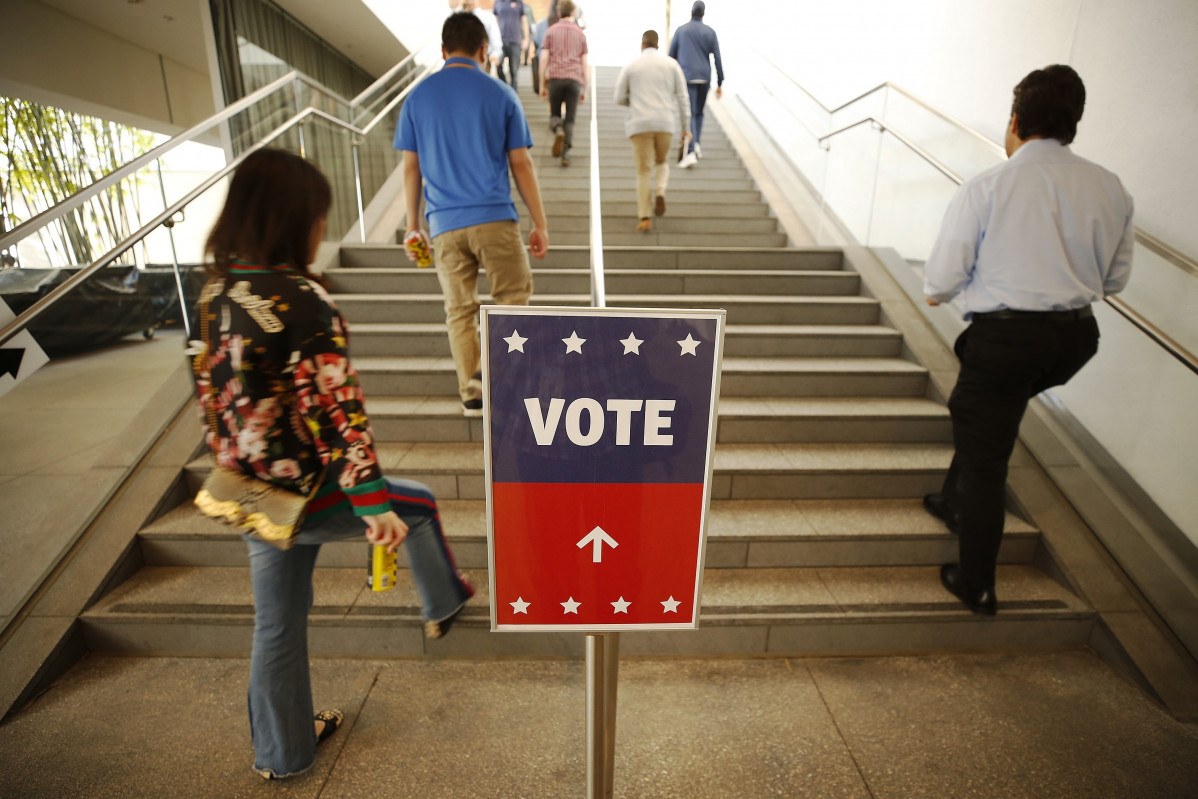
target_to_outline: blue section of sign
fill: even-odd
[[[509,314],[495,308],[488,312],[489,400],[494,482],[553,483],[702,483],[706,476],[706,449],[709,430],[717,327],[716,319],[666,318],[645,316],[569,315],[568,310],[552,316]]]

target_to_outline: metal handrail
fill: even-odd
[[[422,53],[433,45],[432,41],[412,52],[382,75],[373,83],[348,102],[352,107],[362,105],[363,99],[370,96],[379,88],[387,83],[404,68],[410,64],[416,56]]]
[[[287,86],[300,77],[300,73],[292,71],[228,106],[218,113],[138,157],[11,230],[0,238],[0,251],[5,249],[64,216],[91,198],[121,181],[182,144],[196,139],[199,135],[260,101],[271,94]]]
[[[592,65],[590,87],[591,91],[590,152],[590,239],[592,285],[592,305],[597,308],[606,308],[606,295],[602,238],[602,213],[600,183],[599,154],[597,83],[597,67]]]
[[[871,123],[881,132],[889,133],[932,166],[958,185],[964,182],[960,176],[917,144],[909,137],[902,133],[897,129],[871,116],[841,128],[818,139],[819,144],[824,145],[826,140],[864,124]]]
[[[757,53],[758,57],[766,62],[793,84],[825,112],[829,115],[833,115],[882,90],[891,89],[903,95],[926,110],[965,132],[1000,154],[1005,155],[1004,147],[961,120],[933,106],[897,84],[887,81],[834,108],[829,108],[766,55]]]
[[[361,181],[358,159],[358,145],[383,116],[406,97],[427,73],[415,77],[366,128],[362,129],[322,110],[310,106],[297,113],[205,180],[137,231],[120,242],[112,249],[64,281],[0,329],[0,345],[6,343],[68,293],[137,244],[217,183],[232,173],[249,155],[273,142],[312,117],[318,118],[347,131],[354,138],[352,142],[360,229],[364,241]],[[300,74],[292,72],[248,97],[252,97],[268,89],[265,94],[258,96],[256,101],[281,88],[275,84],[285,85],[295,79],[288,76]],[[182,135],[209,128],[227,118],[226,109]],[[302,82],[319,87],[316,83],[301,75]],[[160,146],[136,160],[141,160],[160,150]],[[16,233],[38,218],[12,231]],[[180,295],[181,304],[185,299]]]
[[[0,250],[4,250],[64,216],[98,194],[115,185],[184,143],[196,140],[199,136],[278,91],[298,83],[307,85],[332,100],[353,109],[361,98],[380,85],[382,78],[352,100],[348,100],[336,92],[297,70],[293,70],[231,104],[209,117],[131,161],[4,234],[0,238]],[[403,65],[432,46],[426,45],[388,71],[384,77],[390,77]],[[381,114],[386,114],[394,105],[390,104]]]
[[[928,103],[897,84],[887,81],[834,108],[829,108],[766,55],[757,53],[758,57],[770,65],[824,111],[829,114],[834,114],[884,89],[888,89],[898,92],[934,115],[939,117],[979,141],[999,155],[1005,157],[1005,147],[966,123]],[[1136,227],[1135,237],[1137,241],[1180,268],[1198,278],[1198,261],[1177,250],[1166,243]],[[808,126],[795,115],[796,121],[813,135]],[[834,133],[822,137],[816,136],[822,143],[823,139],[831,137]],[[766,87],[771,96],[778,96]]]
[[[1198,375],[1198,357],[1118,297],[1110,296],[1102,299],[1181,363]],[[827,149],[827,140],[867,123],[872,123],[879,132],[890,134],[918,156],[959,186],[965,182],[962,178],[908,137],[884,122],[869,116],[817,138],[817,144]],[[1134,239],[1189,274],[1198,277],[1198,262],[1135,226]],[[985,137],[979,132],[928,105],[901,88],[887,82],[828,112],[833,113],[846,107],[881,89],[893,88],[942,118],[982,139],[1005,154],[1005,149]],[[829,110],[799,84],[765,56],[760,56],[823,108]],[[784,105],[802,127],[807,128],[788,106]]]

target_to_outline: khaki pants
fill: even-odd
[[[504,220],[453,230],[433,238],[435,264],[443,293],[450,344],[462,401],[481,398],[481,382],[471,379],[482,370],[478,326],[479,300],[477,290],[479,267],[485,269],[494,303],[504,305],[526,305],[532,292],[532,277],[527,255],[517,222]]]
[[[646,132],[631,136],[637,172],[637,197],[638,217],[643,219],[651,216],[653,204],[653,188],[659,196],[664,196],[668,184],[670,146],[673,135],[667,132]],[[656,168],[656,181],[651,180],[651,174]]]

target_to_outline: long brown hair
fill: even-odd
[[[250,154],[234,171],[224,206],[206,242],[205,252],[212,258],[206,269],[217,275],[226,275],[231,261],[240,260],[263,266],[285,264],[314,279],[308,268],[310,235],[314,225],[328,213],[332,201],[330,184],[318,168],[299,156],[282,150],[265,148]]]

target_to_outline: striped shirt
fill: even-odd
[[[542,43],[542,57],[548,56],[546,71],[546,79],[568,79],[573,80],[585,86],[587,82],[582,59],[588,52],[586,36],[572,19],[562,19],[547,30]]]

